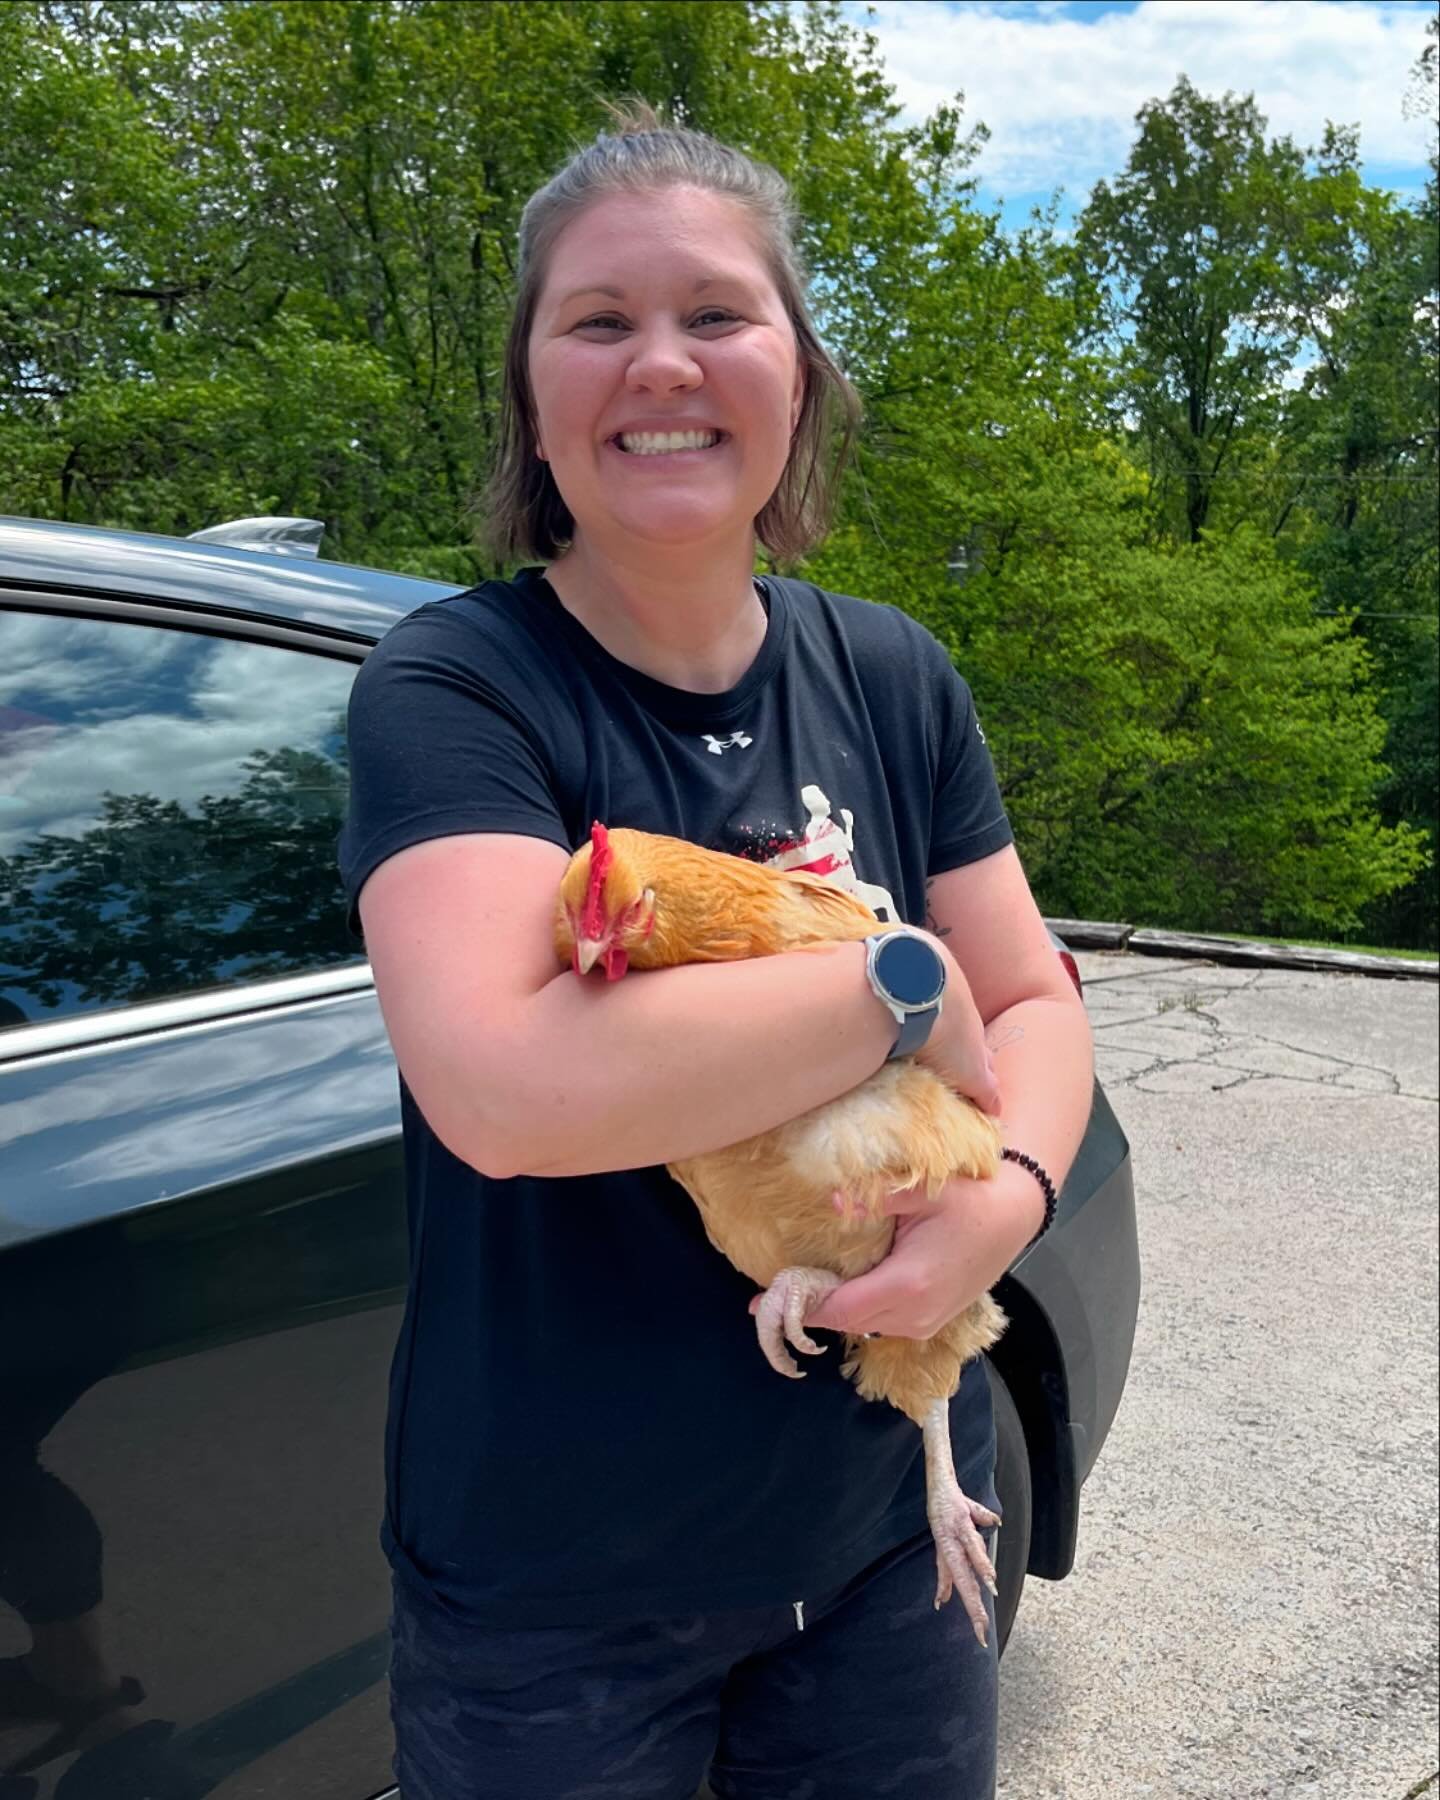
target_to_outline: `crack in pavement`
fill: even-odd
[[[1284,989],[1286,975],[1315,973],[1255,969],[1236,979],[1213,979],[1215,965],[1201,965],[1190,978],[1173,965],[1090,976],[1084,988],[1110,990],[1090,1012],[1099,1072],[1107,1087],[1133,1087],[1151,1093],[1223,1091],[1284,1079],[1331,1091],[1433,1102],[1440,1096],[1406,1088],[1394,1068],[1331,1048],[1316,1049],[1277,1034],[1227,1025],[1222,1013],[1232,997]],[[1124,1001],[1117,989],[1139,982],[1151,1009],[1107,1018],[1105,1001]],[[1157,980],[1171,991],[1156,994]],[[1213,1079],[1222,1072],[1230,1079]]]

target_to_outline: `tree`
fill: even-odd
[[[902,322],[866,375],[868,424],[842,525],[809,566],[826,584],[901,603],[948,643],[975,690],[1006,801],[1041,902],[1055,913],[1130,917],[1195,928],[1350,930],[1368,901],[1404,885],[1422,859],[1413,833],[1377,818],[1372,800],[1380,735],[1367,659],[1338,621],[1314,619],[1313,591],[1257,526],[1238,525],[1177,546],[1154,532],[1158,479],[1140,473],[1105,428],[1108,372],[1085,328],[1097,302],[1083,253],[1059,242],[1046,216],[1010,241],[954,194],[932,210],[896,260],[906,273]]]
[[[1211,101],[1182,76],[1166,102],[1148,102],[1137,116],[1139,133],[1122,176],[1096,184],[1076,231],[1088,273],[1103,293],[1097,321],[1117,362],[1113,405],[1144,451],[1163,525],[1194,544],[1210,521],[1217,484],[1243,476],[1251,449],[1273,430],[1282,379],[1299,350],[1300,336],[1286,300],[1282,275],[1289,249],[1285,228],[1288,203],[1303,178],[1303,156],[1287,138],[1267,144],[1264,121],[1250,96]]]
[[[1356,678],[1375,687],[1387,732],[1373,777],[1380,824],[1394,829],[1409,820],[1429,845],[1427,868],[1398,891],[1384,886],[1348,928],[1416,944],[1435,944],[1435,694],[1437,366],[1435,183],[1418,211],[1362,183],[1356,133],[1328,125],[1319,151],[1303,156],[1287,139],[1269,143],[1252,99],[1207,100],[1182,79],[1167,103],[1141,109],[1139,135],[1123,177],[1097,186],[1079,233],[1087,274],[1105,288],[1096,316],[1102,340],[1117,361],[1116,409],[1157,485],[1156,531],[1198,543],[1254,527],[1265,531],[1313,587],[1317,614],[1346,619],[1368,650]]]
[[[1440,309],[1435,266],[1440,237],[1433,180],[1422,210],[1397,205],[1390,196],[1359,189],[1352,143],[1340,152],[1354,199],[1349,205],[1322,205],[1296,226],[1324,249],[1312,257],[1312,281],[1296,298],[1311,319],[1317,358],[1289,397],[1281,437],[1290,490],[1281,544],[1316,585],[1319,611],[1348,618],[1370,653],[1387,730],[1382,756],[1387,771],[1376,792],[1382,818],[1390,825],[1408,819],[1425,832],[1430,862],[1413,885],[1367,909],[1361,930],[1377,940],[1435,948],[1440,921],[1435,858],[1440,751],[1436,682],[1440,554],[1434,501],[1440,484],[1440,369],[1435,348]]]

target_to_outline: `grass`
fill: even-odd
[[[1179,1006],[1193,1014],[1201,1013],[1202,1005],[1199,993],[1193,989],[1186,991],[1184,995],[1179,997],[1163,997],[1157,1001],[1157,1012],[1164,1013]]]
[[[1435,961],[1438,953],[1432,950],[1412,950],[1335,941],[1288,938],[1281,940],[1268,939],[1252,933],[1239,933],[1219,931],[1207,931],[1204,935],[1235,942],[1266,942],[1391,957],[1410,960]]]

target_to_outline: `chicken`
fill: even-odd
[[[882,1210],[889,1194],[920,1188],[933,1195],[953,1176],[989,1177],[1000,1160],[996,1124],[921,1064],[907,1058],[888,1063],[849,1093],[742,1143],[669,1165],[669,1173],[691,1194],[714,1246],[764,1290],[756,1316],[760,1345],[774,1369],[788,1377],[802,1374],[785,1345],[811,1356],[824,1351],[805,1331],[805,1317],[832,1289],[878,1264],[892,1246],[895,1221]],[[596,824],[562,877],[555,915],[556,955],[583,977],[599,965],[611,981],[635,970],[762,956],[838,941],[857,941],[887,927],[856,897],[811,874],[776,870],[668,837]],[[987,1294],[928,1340],[846,1336],[843,1369],[866,1399],[889,1401],[921,1428],[925,1450],[928,1516],[937,1553],[937,1609],[957,1590],[980,1642],[986,1642],[987,1622],[979,1582],[995,1593],[995,1574],[980,1533],[999,1520],[961,1491],[952,1462],[948,1406],[964,1364],[998,1339],[1006,1318]]]

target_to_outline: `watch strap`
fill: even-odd
[[[928,1007],[905,1014],[895,1043],[888,1055],[887,1061],[915,1054],[927,1041],[940,1010],[939,1002]]]

